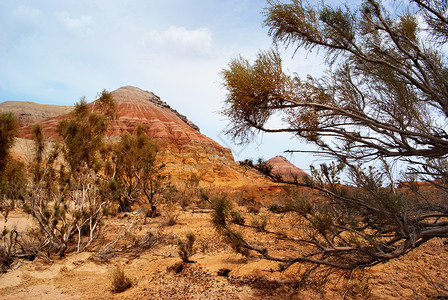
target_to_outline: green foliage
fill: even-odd
[[[256,170],[265,175],[268,176],[275,181],[281,180],[281,176],[279,175],[275,175],[271,173],[273,166],[267,163],[261,158],[259,158],[256,163],[252,162],[254,161],[250,159],[243,160],[245,161],[240,162],[240,165],[256,169]]]
[[[268,223],[268,219],[266,215],[260,215],[253,217],[251,224],[259,231],[264,231]]]
[[[245,223],[245,219],[241,212],[237,210],[232,210],[230,214],[231,220],[232,223],[240,225],[244,225]]]
[[[331,215],[329,207],[325,206],[320,206],[317,211],[313,212],[311,219],[312,228],[317,231],[317,232],[323,236],[325,236],[328,232],[332,232],[334,224],[333,223],[333,216]]]
[[[42,166],[45,147],[44,137],[43,132],[42,126],[38,124],[37,124],[35,125],[34,125],[32,130],[34,146],[35,148],[35,153],[33,171],[33,180],[35,181],[40,179],[38,178],[41,178],[43,169]]]
[[[34,126],[33,131],[34,150],[35,152],[34,159],[30,165],[33,178],[28,195],[25,200],[24,207],[33,217],[39,226],[42,237],[46,242],[42,244],[48,253],[56,252],[61,257],[65,255],[66,251],[71,251],[76,239],[76,250],[80,252],[85,250],[93,241],[97,237],[97,233],[102,224],[101,220],[110,203],[108,182],[100,179],[100,173],[104,173],[104,163],[100,150],[104,147],[103,138],[109,119],[104,115],[92,111],[92,105],[88,105],[83,97],[80,102],[76,104],[70,119],[59,121],[58,132],[63,140],[53,143],[52,149],[45,151],[47,146],[42,129],[39,125]],[[115,106],[109,93],[103,92],[101,97],[106,97],[105,101],[101,98],[97,101],[105,108],[109,107],[112,111]]]
[[[235,252],[240,254],[246,257],[249,257],[250,253],[250,252],[245,243],[244,237],[242,233],[241,232],[226,230],[227,231],[222,231],[222,236],[224,240]]]
[[[81,98],[80,102],[76,103],[71,118],[62,120],[58,125],[58,132],[64,141],[62,151],[72,173],[75,174],[81,171],[82,168],[94,169],[98,170],[99,163],[98,158],[99,152],[103,145],[103,140],[110,114],[113,114],[113,111],[116,107],[109,93],[103,91],[100,98],[94,103],[99,103],[102,111],[107,111],[109,115],[105,115],[91,111],[90,107],[85,98]]]
[[[268,210],[274,213],[280,213],[284,212],[284,210],[281,204],[277,203],[273,203],[268,206]]]
[[[234,251],[241,254],[245,256],[249,256],[249,250],[245,245],[242,233],[236,231],[232,229],[229,225],[230,222],[235,224],[242,225],[246,222],[245,221],[241,213],[241,212],[233,210],[231,202],[227,198],[227,194],[222,194],[217,197],[210,198],[210,202],[213,208],[212,217],[212,223],[217,231],[222,237],[225,242],[231,246]]]
[[[5,219],[6,224],[9,212],[15,207],[15,200],[24,198],[26,179],[25,175],[23,162],[14,159],[9,156],[9,152],[13,145],[17,134],[18,120],[10,113],[2,113],[0,116],[0,212]]]
[[[14,117],[12,113],[2,113],[0,116],[0,175],[4,171],[8,159],[8,155],[9,151],[13,145],[16,135],[17,137],[18,120]]]
[[[121,211],[129,211],[132,205],[140,198],[145,198],[150,207],[149,216],[155,216],[157,213],[157,196],[164,188],[168,178],[160,173],[164,165],[156,165],[156,159],[158,148],[156,141],[148,137],[143,127],[138,127],[135,135],[127,134],[122,135],[119,142],[113,146],[112,153],[112,157],[110,161],[111,166],[107,174],[111,178],[111,182],[116,192],[115,197],[119,202]]]
[[[85,114],[85,110],[87,110],[87,105],[85,102],[81,102],[75,110],[74,117],[73,119],[61,121],[58,126],[58,132],[63,139],[63,154],[69,165],[71,172],[76,173],[80,172],[82,168],[86,168],[93,169],[96,165],[96,159],[95,155],[102,145],[106,124],[104,117],[95,113]]]
[[[25,165],[22,161],[19,161],[14,159],[10,159],[7,163],[3,172],[2,176],[0,176],[0,195],[4,196],[8,199],[12,200],[16,199],[23,200],[25,194],[25,190],[27,179]]]
[[[227,225],[227,219],[228,219],[230,215],[232,210],[232,206],[226,195],[222,195],[217,197],[210,200],[214,208],[212,215],[212,223],[218,231],[222,229],[223,227]]]
[[[107,118],[112,120],[117,118],[116,117],[117,109],[117,105],[114,99],[113,98],[111,93],[104,89],[97,97],[98,99],[95,103],[96,108],[99,113],[103,115]]]

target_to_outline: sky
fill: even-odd
[[[290,149],[312,149],[308,145],[288,135],[260,135],[252,144],[242,147],[235,146],[223,133],[228,123],[225,117],[219,114],[226,96],[220,73],[232,59],[239,55],[252,60],[259,51],[268,49],[273,45],[266,28],[262,28],[265,1],[259,0],[66,0],[39,0],[19,1],[0,0],[0,101],[30,101],[47,104],[72,105],[84,95],[90,103],[102,89],[112,91],[123,86],[131,85],[154,93],[201,128],[201,132],[224,146],[231,148],[236,160],[261,157],[267,159],[280,154],[285,156],[297,166],[307,171],[316,158],[308,154],[285,155],[282,151]],[[287,51],[284,56],[286,70],[292,73],[319,75],[324,66],[317,56],[300,52],[293,56]]]

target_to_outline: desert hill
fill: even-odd
[[[11,112],[15,114],[19,120],[21,126],[25,126],[34,124],[40,122],[49,118],[68,113],[74,108],[71,106],[65,106],[42,104],[36,103],[28,101],[6,101],[1,103],[0,104],[0,113],[7,112]]]
[[[251,185],[263,185],[262,177],[253,172],[247,172],[243,175],[241,168],[234,160],[230,149],[224,147],[200,132],[198,127],[181,114],[172,108],[153,93],[129,85],[110,92],[117,104],[117,118],[111,122],[107,134],[112,140],[127,132],[135,133],[138,125],[144,125],[147,135],[158,140],[160,148],[158,160],[166,165],[163,171],[170,175],[173,181],[185,181],[192,177],[199,178],[202,184],[242,186]],[[46,137],[57,138],[57,125],[62,119],[69,118],[71,114],[67,113],[44,120],[40,122]],[[28,125],[20,128],[19,137],[26,139],[22,143],[29,143],[33,125]],[[95,111],[95,102],[91,102],[90,107]],[[30,149],[29,145],[20,147],[24,149]]]
[[[119,136],[126,132],[135,133],[137,126],[140,125],[147,127],[147,134],[153,138],[165,138],[178,140],[195,141],[205,141],[220,147],[217,143],[200,133],[199,128],[185,117],[172,108],[166,103],[160,100],[160,98],[151,92],[145,91],[135,87],[130,86],[126,86],[111,92],[112,95],[117,104],[117,119],[112,122],[106,135],[113,136]],[[42,125],[45,135],[49,137],[57,137],[56,127],[59,121],[66,118],[71,118],[68,112],[58,114],[59,110],[55,110],[53,116],[37,121]],[[20,131],[20,136],[24,138],[31,138],[31,126],[24,126]],[[96,108],[95,101],[89,104],[93,112]]]
[[[266,161],[266,163],[272,166],[273,168],[271,172],[275,175],[280,175],[285,180],[294,180],[295,176],[299,181],[304,175],[308,175],[305,172],[291,163],[284,157],[280,155],[278,155]]]
[[[448,244],[443,239],[433,240],[396,260],[369,268],[362,273],[350,274],[334,273],[325,286],[320,278],[300,282],[301,263],[278,273],[279,263],[263,260],[253,253],[247,257],[234,252],[231,246],[217,234],[212,223],[212,210],[200,202],[183,205],[178,200],[160,203],[160,215],[147,219],[139,208],[130,212],[110,213],[102,217],[101,229],[86,252],[77,253],[75,239],[65,257],[38,255],[32,258],[17,256],[6,273],[0,273],[0,299],[372,299],[447,299]],[[281,216],[267,208],[285,197],[279,190],[257,190],[263,182],[251,169],[243,170],[234,162],[231,152],[200,132],[197,127],[153,94],[133,87],[125,87],[112,92],[118,103],[118,119],[113,122],[108,133],[112,140],[125,132],[134,132],[138,124],[146,125],[148,134],[157,139],[161,146],[159,161],[167,164],[165,171],[171,175],[171,180],[186,180],[190,175],[200,176],[202,184],[212,186],[211,196],[225,189],[237,212],[245,217],[248,225],[241,229],[244,236],[271,251],[275,249],[282,254],[295,254],[294,244],[283,236],[273,237],[272,232],[297,231],[300,235],[303,226],[294,213]],[[14,232],[20,232],[20,247],[33,250],[45,239],[38,230],[39,226],[33,216],[17,206],[6,218],[0,214],[0,227],[11,234],[4,235],[2,242],[12,241]],[[192,231],[196,237],[192,262],[181,264],[179,241]],[[304,172],[279,156],[267,161],[277,173],[286,176]],[[114,292],[112,282],[117,266],[123,267],[133,286],[121,293]],[[57,123],[70,115],[62,115],[41,122],[47,136],[54,136]],[[31,126],[24,126],[21,130],[22,137],[14,148],[16,152],[22,146],[22,152],[32,148],[30,140],[26,138]],[[262,232],[256,225],[264,221],[267,231],[257,240],[257,234]],[[187,202],[192,199],[189,194],[181,195]],[[235,189],[252,185],[253,190]]]

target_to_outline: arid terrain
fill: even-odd
[[[0,299],[189,299],[344,299],[395,299],[447,299],[448,246],[441,240],[435,240],[396,260],[367,269],[363,275],[357,273],[351,279],[335,273],[325,286],[310,282],[295,286],[294,281],[298,276],[297,267],[293,267],[282,273],[270,271],[276,268],[276,264],[259,259],[255,256],[247,258],[235,253],[219,238],[210,222],[210,210],[193,206],[183,210],[178,206],[162,212],[162,216],[144,222],[144,217],[138,213],[127,213],[109,217],[105,221],[105,226],[100,237],[90,250],[79,254],[75,252],[62,259],[56,258],[51,262],[38,257],[33,261],[17,260],[10,271],[0,275]],[[192,256],[193,263],[183,263],[177,252],[176,239],[184,237],[187,232],[193,232],[196,236],[196,254]],[[132,287],[121,293],[112,292],[112,277],[117,266],[123,267],[125,273],[132,281]],[[8,227],[16,224],[19,230],[33,225],[32,219],[17,209],[9,216]],[[132,228],[126,238],[117,245],[111,247],[109,253],[99,254],[103,248],[132,223]],[[148,232],[152,234],[152,242],[143,243]],[[170,225],[168,219],[177,214],[176,224]],[[221,269],[228,269],[228,276],[218,276]],[[269,219],[276,223],[275,216],[270,214]]]
[[[211,220],[213,211],[204,194],[220,197],[225,193],[232,204],[245,218],[248,224],[266,221],[265,229],[279,231],[302,230],[291,213],[281,216],[266,209],[285,194],[281,185],[271,182],[255,170],[245,167],[234,161],[231,151],[201,133],[199,128],[152,93],[132,87],[123,87],[111,93],[118,105],[117,117],[112,121],[107,133],[109,143],[115,141],[124,133],[135,133],[139,124],[145,125],[147,135],[157,140],[159,147],[156,163],[164,165],[162,172],[177,189],[175,196],[165,193],[158,203],[158,215],[151,218],[146,215],[146,206],[136,201],[129,212],[119,212],[116,205],[102,218],[99,231],[85,252],[77,253],[76,241],[72,242],[64,257],[60,258],[53,253],[15,259],[8,270],[0,275],[0,299],[448,299],[448,242],[442,239],[434,239],[407,254],[383,264],[350,273],[335,272],[324,281],[317,275],[300,280],[304,268],[299,262],[282,272],[278,271],[280,264],[264,260],[254,253],[244,256],[235,253],[216,231]],[[33,122],[39,121],[50,146],[57,136],[56,128],[59,121],[68,117],[67,108],[47,113],[40,119],[24,120],[12,153],[27,165],[32,159],[33,146],[30,139]],[[21,233],[21,242],[25,247],[32,248],[39,236],[37,222],[17,204],[15,209],[10,212],[6,224],[4,217],[0,215],[0,228]],[[284,254],[294,253],[293,245],[280,237],[269,234],[259,235],[256,228],[243,228],[243,235],[248,239]],[[294,178],[305,174],[280,155],[267,162],[273,165],[273,173],[286,177]],[[191,233],[195,238],[190,262],[183,262],[179,254],[180,244]],[[122,269],[132,285],[123,292],[114,292],[112,283],[118,269]],[[20,105],[14,105],[20,108],[14,111],[18,115],[33,116]],[[35,105],[28,104],[28,109],[34,110]],[[95,104],[89,104],[93,112]]]

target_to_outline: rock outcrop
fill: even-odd
[[[273,174],[282,176],[282,179],[287,180],[293,180],[296,178],[300,181],[303,176],[308,174],[302,170],[291,163],[284,157],[280,155],[272,158],[266,161],[266,163],[272,166],[273,168],[271,172]]]

